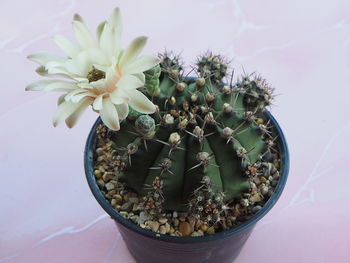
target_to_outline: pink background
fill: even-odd
[[[0,142],[0,263],[35,263],[46,262],[83,263],[133,262],[114,224],[95,201],[86,183],[83,168],[83,151],[88,132],[97,116],[89,110],[75,128],[70,130],[64,126],[53,128],[51,122],[58,95],[24,91],[25,85],[40,78],[34,74],[35,65],[26,59],[27,55],[37,51],[61,52],[51,39],[56,32],[72,37],[71,20],[74,13],[79,12],[92,27],[108,17],[113,7],[121,7],[124,24],[123,40],[125,45],[134,37],[145,34],[151,38],[144,53],[154,53],[167,49],[182,52],[186,62],[193,63],[196,55],[210,49],[233,58],[233,65],[240,73],[243,65],[247,72],[257,71],[269,80],[279,94],[272,112],[282,126],[289,144],[291,156],[291,170],[286,189],[278,203],[258,225],[237,260],[242,263],[255,262],[350,262],[349,246],[350,242],[350,175],[349,171],[350,151],[349,137],[350,133],[350,4],[349,0],[318,1],[240,0],[151,0],[143,1],[29,0],[2,0],[0,10],[0,61],[1,65]]]

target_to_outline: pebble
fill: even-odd
[[[123,200],[122,196],[121,196],[117,194],[118,195],[115,195],[113,196],[116,201],[116,204],[121,205],[123,201]]]
[[[113,207],[116,206],[117,202],[116,204],[116,199],[112,199],[111,202],[111,204]]]
[[[102,178],[101,177],[101,173],[100,170],[97,170],[97,168],[94,172],[95,177],[98,179]]]
[[[165,226],[163,225],[162,224],[159,228],[160,235],[161,234],[166,234],[167,232],[167,230]]]
[[[141,211],[143,212],[140,212],[138,220],[138,224],[140,225],[145,223],[145,221],[149,220],[149,215],[145,212]]]
[[[244,198],[245,199],[241,199],[240,204],[244,207],[248,207],[249,205],[249,200]]]
[[[200,230],[194,232],[190,235],[193,237],[197,237],[202,236],[205,234]]]
[[[179,225],[179,221],[176,217],[174,220],[174,226],[177,227]]]
[[[269,189],[266,185],[262,185],[261,184],[260,189],[261,194],[266,195],[268,193]]]
[[[173,214],[173,218],[177,218],[178,216],[178,215],[177,211],[174,211]]]
[[[99,186],[104,187],[105,186],[105,182],[101,179],[100,178],[97,182],[97,183]]]
[[[167,218],[161,218],[157,221],[161,224],[165,224],[168,220]]]
[[[208,226],[204,224],[202,224],[199,228],[202,232],[206,232],[208,230]]]
[[[129,202],[133,203],[134,204],[138,204],[139,202],[139,198],[135,197],[129,197]]]
[[[194,230],[195,224],[196,223],[195,219],[191,218],[190,220],[189,218],[189,223],[191,227],[191,232],[195,231]]]
[[[215,230],[214,226],[212,226],[208,228],[206,233],[209,234],[215,234]]]
[[[133,204],[134,203],[128,202],[127,202],[123,204],[122,203],[121,210],[125,211],[129,211],[127,212],[131,211]]]
[[[183,221],[181,222],[180,222],[179,226],[179,230],[183,237],[184,236],[189,236],[191,233],[191,226],[188,222],[184,221]]]
[[[105,184],[105,186],[107,190],[108,191],[113,190],[115,187],[115,185],[109,182],[110,183]]]
[[[124,211],[120,211],[119,214],[123,217],[127,219],[129,215],[128,214],[128,213]]]
[[[159,228],[160,225],[159,222],[155,221],[147,221],[146,224],[150,227],[153,232],[157,232]]]

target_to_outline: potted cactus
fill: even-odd
[[[75,45],[61,35],[55,38],[57,44],[68,54],[68,59],[45,54],[36,54],[29,57],[40,64],[38,72],[45,75],[69,78],[71,81],[55,80],[41,80],[30,85],[27,89],[48,91],[57,90],[65,92],[59,99],[59,106],[54,118],[54,126],[64,119],[69,127],[73,126],[84,109],[90,106],[101,115],[92,128],[87,141],[85,152],[85,169],[88,183],[98,202],[115,221],[131,253],[138,262],[229,262],[237,256],[257,221],[269,211],[280,196],[286,182],[289,166],[288,151],[285,139],[277,122],[266,109],[273,99],[272,90],[264,79],[255,75],[244,75],[234,83],[233,75],[228,72],[229,64],[223,57],[209,52],[199,57],[194,68],[196,77],[185,75],[182,60],[171,53],[164,53],[157,57],[149,56],[138,57],[146,41],[145,37],[136,38],[124,51],[120,45],[120,32],[121,22],[119,10],[115,9],[109,19],[98,27],[96,39],[91,35],[80,16],[76,15],[73,24],[79,44]]]

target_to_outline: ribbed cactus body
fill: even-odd
[[[263,121],[259,117],[263,108],[259,92],[260,84],[253,80],[244,79],[241,84],[231,85],[223,85],[222,78],[226,75],[227,65],[219,56],[207,56],[200,59],[198,63],[198,78],[188,78],[182,77],[182,68],[177,58],[171,58],[165,54],[160,67],[146,73],[146,87],[148,95],[158,107],[158,111],[150,116],[133,113],[121,123],[121,129],[113,135],[115,147],[121,157],[118,168],[119,180],[138,193],[144,196],[149,196],[153,189],[154,182],[160,179],[162,204],[164,211],[188,211],[190,201],[194,194],[203,184],[203,178],[209,178],[214,192],[221,193],[225,202],[239,197],[251,187],[246,174],[247,167],[261,161],[268,149],[259,123]],[[260,92],[268,92],[262,87]],[[268,99],[265,93],[262,99]],[[255,93],[251,94],[252,89]]]

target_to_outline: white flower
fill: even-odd
[[[73,27],[79,45],[74,44],[63,36],[54,36],[55,43],[69,56],[65,58],[45,53],[38,53],[27,57],[41,65],[36,72],[42,75],[57,78],[37,81],[28,86],[25,90],[56,91],[66,92],[60,97],[58,108],[53,118],[54,127],[64,119],[68,127],[73,127],[81,114],[91,104],[93,109],[100,114],[102,120],[110,129],[119,130],[119,120],[127,117],[129,110],[129,105],[139,112],[149,114],[155,112],[156,107],[138,88],[144,86],[145,78],[143,72],[154,67],[159,63],[159,59],[153,56],[139,56],[147,41],[147,37],[137,37],[125,50],[121,49],[120,39],[121,33],[121,20],[119,9],[115,9],[109,19],[99,25],[97,29],[96,38],[94,38],[79,15],[74,15]]]

